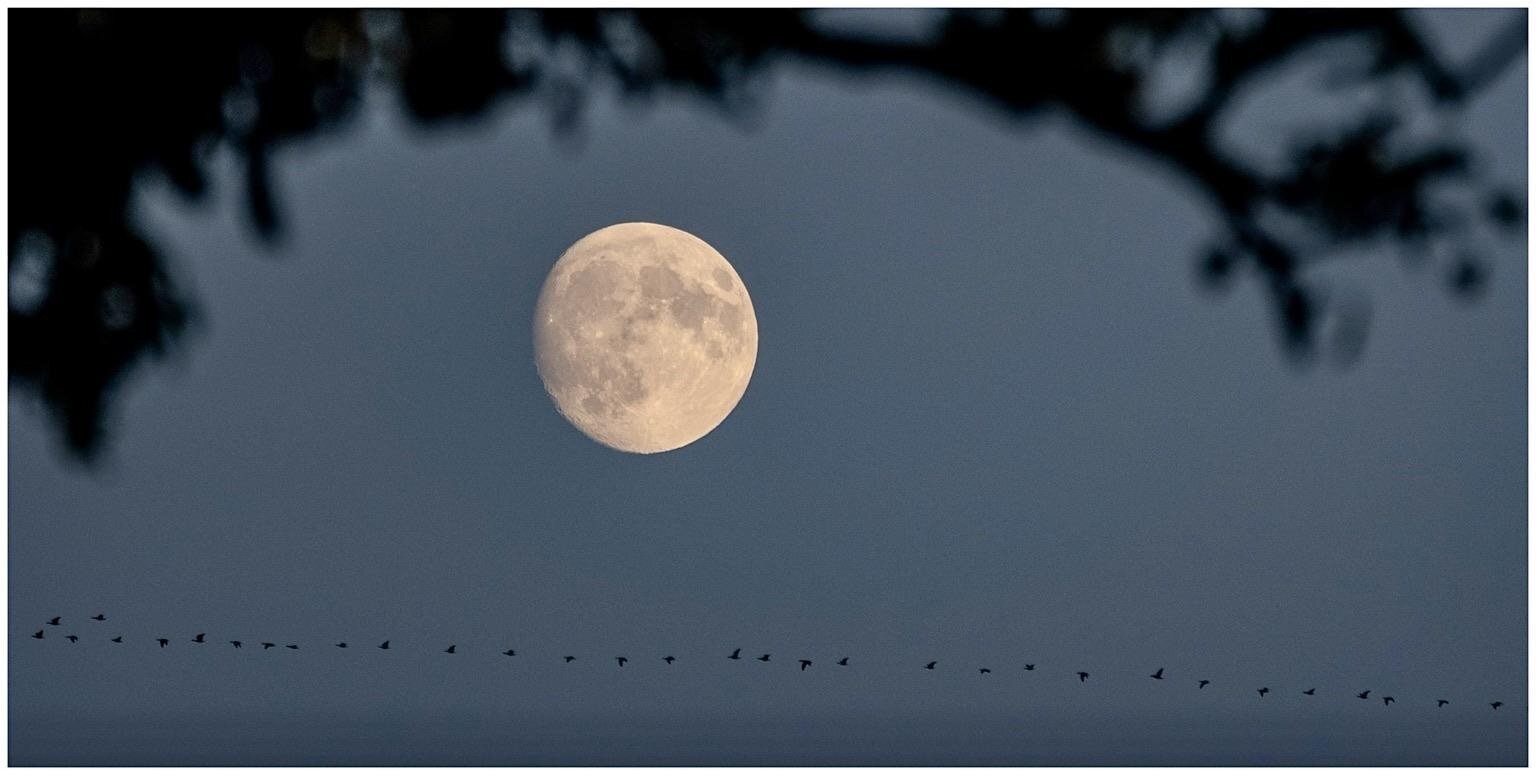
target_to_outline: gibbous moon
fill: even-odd
[[[560,414],[593,440],[620,451],[649,454],[677,449],[698,440],[720,424],[743,396],[755,365],[758,335],[754,309],[744,284],[728,261],[708,244],[687,232],[652,223],[621,223],[598,230],[577,241],[557,261],[543,284],[534,315],[535,362],[545,387]]]

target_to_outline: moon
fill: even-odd
[[[706,436],[730,414],[745,393],[755,365],[758,342],[757,320],[746,287],[730,263],[710,245],[685,231],[654,223],[620,223],[588,234],[563,252],[545,280],[536,306],[533,332],[536,368],[558,412],[586,436],[613,449],[646,455],[678,449]]]

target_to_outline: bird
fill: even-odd
[[[736,660],[740,660],[740,653],[741,649],[737,647],[728,657],[729,659]]]
[[[1203,679],[1198,682],[1199,683],[1198,688],[1201,689],[1205,688],[1211,681]]]
[[[336,647],[341,648],[348,648],[348,643],[344,642],[339,642],[335,644]]]
[[[1391,696],[1385,696],[1381,699],[1383,699],[1384,706],[1389,705],[1396,700]]]
[[[848,666],[849,661],[849,657],[843,657],[836,662],[837,665],[844,666]]]
[[[192,642],[197,643],[205,643],[205,633],[198,633],[192,640]]]
[[[61,623],[61,617],[57,616],[49,620],[46,624],[53,626],[59,626]]]
[[[675,657],[669,655],[664,657],[663,656],[663,661],[670,665],[675,661]]]
[[[575,661],[576,657],[572,656],[564,656],[563,659],[568,664]]]
[[[38,639],[44,639],[44,631],[39,629],[31,638]]]
[[[74,635],[67,635],[66,638],[68,640],[72,643],[78,642],[78,636]]]
[[[1361,699],[1369,699],[1370,690],[1366,690],[1357,694],[1357,697]]]
[[[1437,699],[1437,708],[1445,706],[1449,701],[1442,699]]]
[[[452,654],[456,654],[456,644],[453,644],[444,650],[444,653]]]
[[[615,658],[619,667],[623,667],[627,662],[627,657],[619,656]]]
[[[1315,688],[1310,688],[1302,692],[1305,695],[1311,696],[1315,694]]]
[[[169,640],[165,638],[156,638],[157,642],[162,649],[168,646]]]
[[[90,617],[92,620],[99,621],[105,621],[106,619],[105,615],[98,613],[97,615]]]
[[[1263,687],[1257,690],[1261,698],[1265,696],[1269,691],[1268,687]]]
[[[1026,663],[1024,667],[1025,671],[1031,671],[1035,670],[1035,664],[1031,663]]]
[[[1090,675],[1089,673],[1080,671],[1075,674],[1080,678],[1080,682],[1085,682]]]
[[[770,661],[770,654],[765,653],[761,656],[755,659],[765,663]]]
[[[1150,675],[1151,678],[1158,680],[1163,680],[1164,676],[1163,677],[1164,668],[1160,667],[1157,671]]]
[[[798,660],[802,672],[806,670],[810,666],[814,663],[811,660],[803,659]]]
[[[286,648],[294,650],[297,650],[299,647],[295,644],[286,644]]]
[[[936,661],[931,661],[925,665],[925,669],[934,670],[936,666]]]
[[[1496,710],[1504,704],[1500,701],[1495,701],[1490,703],[1491,708]]]
[[[276,646],[276,643],[266,642],[261,643],[263,650],[267,650]]]
[[[516,653],[514,649],[509,649],[501,653],[507,656],[512,657],[516,657]]]
[[[988,668],[983,667],[979,669],[979,674],[990,674],[992,671]]]
[[[119,644],[123,642],[123,636],[120,635],[111,639],[111,642],[115,643],[119,643]]]
[[[233,640],[229,642],[234,648],[239,649],[243,647],[243,642],[238,640]]]
[[[388,650],[390,647],[390,641],[386,640],[380,644],[377,648],[384,650]]]

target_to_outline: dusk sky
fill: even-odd
[[[1439,266],[1407,260],[1388,242],[1306,270],[1337,295],[1370,305],[1364,351],[1352,365],[1291,360],[1258,276],[1240,272],[1222,293],[1201,286],[1195,262],[1217,229],[1209,204],[1160,165],[1052,113],[1021,122],[927,80],[788,63],[767,72],[756,109],[736,119],[684,94],[635,103],[595,86],[573,134],[557,134],[538,100],[511,101],[445,129],[411,125],[390,89],[370,88],[352,125],[278,148],[271,183],[285,225],[276,244],[255,240],[243,202],[243,170],[227,146],[212,152],[209,197],[190,203],[154,174],[142,177],[131,208],[201,312],[176,356],[134,369],[117,395],[99,462],[71,459],[36,396],[11,387],[9,416],[10,764],[1525,764],[1527,739],[1527,262],[1525,233],[1481,240],[1488,284],[1470,299],[1447,292]],[[750,292],[760,335],[753,379],[735,410],[701,441],[661,455],[630,455],[593,443],[557,413],[533,364],[532,309],[553,262],[582,235],[626,220],[667,224],[699,236],[729,260]],[[1479,175],[1526,190],[1527,73],[1524,55],[1440,130],[1468,143]],[[1225,131],[1233,147],[1262,154],[1291,122],[1343,120],[1367,100],[1317,87],[1329,60],[1320,55],[1245,93]],[[1514,10],[1418,12],[1436,44],[1467,53]],[[902,34],[920,14],[872,11],[838,13],[841,23]],[[724,659],[735,647],[770,664]]]

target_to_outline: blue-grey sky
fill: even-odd
[[[137,372],[123,392],[108,458],[94,470],[65,461],[38,407],[13,389],[9,409],[10,763],[1526,763],[1527,663],[1526,255],[1523,243],[1491,241],[1491,284],[1472,302],[1444,293],[1439,275],[1382,250],[1317,270],[1373,305],[1367,350],[1354,367],[1297,369],[1281,353],[1271,312],[1252,277],[1218,297],[1199,290],[1191,261],[1213,232],[1205,202],[1153,164],[1052,118],[1020,125],[913,79],[858,79],[797,65],[776,70],[747,126],[684,98],[637,105],[596,94],[577,142],[552,140],[545,113],[521,102],[449,131],[407,126],[388,92],[375,90],[355,128],[280,151],[273,170],[288,236],[275,251],[251,239],[233,156],[220,152],[213,198],[193,207],[151,180],[135,205],[205,312],[182,358]],[[635,219],[674,225],[705,239],[731,261],[751,292],[761,333],[756,373],[736,411],[699,443],[659,456],[622,455],[586,439],[557,415],[532,365],[531,312],[545,274],[567,245],[599,227]],[[1523,58],[1455,126],[1498,178],[1525,188],[1527,74]],[[1231,141],[1263,149],[1278,120],[1325,104],[1285,80],[1244,108]],[[1446,46],[1464,45],[1485,17],[1466,11],[1431,19]],[[1350,696],[1367,688],[1399,698],[1391,709]],[[39,643],[26,636],[61,613],[67,622]],[[260,640],[301,644],[300,651],[251,649]],[[723,660],[736,646],[772,664]]]

